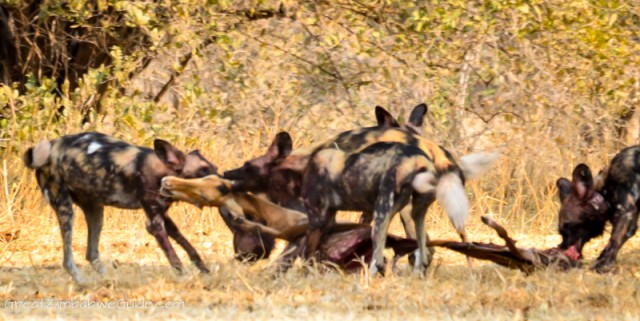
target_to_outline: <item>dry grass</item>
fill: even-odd
[[[3,211],[0,215],[0,300],[40,300],[108,302],[184,302],[184,306],[169,309],[155,308],[0,308],[0,319],[27,318],[83,318],[104,319],[140,318],[203,319],[408,319],[488,319],[505,320],[536,319],[615,319],[636,320],[640,314],[640,241],[637,237],[630,240],[620,253],[620,269],[616,274],[599,275],[585,269],[564,273],[544,271],[529,275],[477,261],[475,268],[468,268],[463,256],[440,249],[426,279],[413,275],[403,261],[398,271],[385,277],[368,279],[365,274],[345,275],[340,272],[322,267],[311,267],[300,264],[284,275],[276,277],[269,270],[273,262],[263,262],[252,267],[232,260],[231,236],[214,209],[199,210],[187,204],[179,204],[171,209],[171,215],[208,263],[212,273],[208,275],[198,274],[182,250],[177,249],[188,268],[186,275],[177,276],[170,268],[155,241],[144,229],[145,218],[143,212],[108,209],[101,244],[102,259],[111,266],[104,277],[95,274],[83,259],[86,242],[86,229],[82,215],[77,212],[74,239],[75,256],[82,269],[95,283],[84,286],[75,285],[61,266],[62,252],[59,231],[53,212],[44,202],[28,171],[20,166],[17,159],[9,158],[4,163],[0,196]],[[522,246],[544,248],[556,245],[560,239],[553,230],[557,205],[552,184],[531,183],[542,178],[523,176],[519,178],[511,176],[516,162],[506,156],[485,179],[469,184],[474,206],[469,228],[473,240],[500,242],[491,231],[478,222],[480,214],[491,213],[509,229]],[[434,238],[456,238],[439,207],[435,206],[428,216],[429,233]],[[590,243],[585,252],[589,264],[607,241],[604,237]],[[233,160],[212,158],[225,168],[235,165]],[[248,154],[259,154],[260,146],[247,147]],[[394,221],[393,232],[401,233],[400,225]]]

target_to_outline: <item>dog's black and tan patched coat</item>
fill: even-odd
[[[562,236],[562,243],[558,246],[562,249],[576,251],[581,258],[583,246],[590,240],[604,233],[606,223],[610,222],[612,226],[611,236],[607,245],[598,258],[594,267],[597,272],[608,272],[614,268],[618,252],[626,241],[636,234],[638,226],[640,201],[640,146],[632,146],[622,150],[612,159],[610,164],[594,179],[590,168],[584,164],[579,164],[574,169],[571,182],[565,178],[558,179],[557,184],[561,205],[559,212],[559,231]]]
[[[158,193],[162,178],[168,175],[174,175],[186,178],[201,177],[216,173],[217,169],[196,150],[185,154],[164,140],[154,140],[154,149],[132,145],[112,137],[96,132],[89,132],[65,136],[49,141],[42,141],[25,152],[23,159],[26,166],[35,170],[35,176],[45,198],[56,212],[62,234],[64,255],[63,266],[77,282],[83,282],[83,277],[77,268],[73,258],[71,242],[72,238],[72,226],[74,215],[72,204],[76,204],[83,210],[88,228],[88,237],[86,258],[97,272],[104,273],[104,267],[99,258],[98,244],[103,222],[103,210],[106,205],[127,209],[144,209],[148,219],[146,228],[156,239],[174,268],[181,271],[182,265],[167,237],[172,238],[185,249],[190,258],[201,271],[209,272],[195,249],[181,233],[175,223],[167,214],[167,210],[171,204],[171,199],[162,196]]]

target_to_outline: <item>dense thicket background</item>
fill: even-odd
[[[558,175],[567,175],[573,165],[582,161],[604,162],[620,147],[638,142],[640,117],[637,113],[640,59],[640,3],[602,0],[552,1],[491,0],[485,1],[373,1],[355,0],[333,1],[97,0],[93,1],[3,0],[0,6],[0,134],[4,151],[11,155],[37,139],[83,130],[100,130],[143,145],[160,136],[241,158],[247,156],[247,150],[261,149],[278,130],[291,130],[299,146],[343,130],[373,123],[373,106],[382,104],[403,119],[414,105],[425,101],[430,108],[426,134],[460,155],[472,150],[500,147],[512,158],[511,175],[530,175],[534,186],[549,186]]]

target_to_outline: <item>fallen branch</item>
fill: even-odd
[[[515,245],[515,241],[509,237],[505,229],[500,225],[488,217],[483,216],[482,221],[497,232],[498,236],[504,240],[507,245],[501,245],[472,242],[433,241],[428,244],[432,246],[444,247],[471,257],[483,260],[488,260],[503,266],[514,269],[518,269],[528,274],[536,270],[554,267],[562,271],[581,266],[581,261],[570,259],[560,250],[553,248],[546,250],[539,250],[532,248],[525,249],[519,248]]]

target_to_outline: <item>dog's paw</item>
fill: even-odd
[[[77,285],[82,288],[91,285],[92,281],[88,278],[87,278],[80,274],[77,274],[72,276],[73,279],[76,284]]]
[[[613,272],[616,268],[616,263],[603,260],[601,261],[597,261],[595,265],[594,265],[592,269],[596,272],[601,274]]]
[[[98,274],[103,275],[106,273],[106,269],[105,267],[100,260],[94,260],[91,264],[92,267]]]
[[[384,261],[379,263],[374,261],[373,259],[370,265],[368,273],[370,277],[380,276],[384,277],[386,272],[386,265]]]

